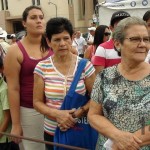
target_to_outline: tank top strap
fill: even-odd
[[[23,54],[23,56],[29,58],[29,57],[24,47],[20,41],[17,41],[17,44],[19,48]]]

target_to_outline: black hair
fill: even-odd
[[[35,9],[36,9],[40,10],[43,14],[44,16],[44,14],[41,8],[37,6],[33,5],[32,6],[26,7],[22,14],[22,20],[25,21],[26,21],[30,10]]]
[[[104,36],[105,29],[108,28],[109,30],[109,27],[105,25],[101,25],[97,27],[95,32],[93,46],[94,44],[96,49],[100,44],[104,42],[103,40]]]
[[[29,11],[33,10],[31,9],[36,9],[40,10],[43,14],[44,17],[44,14],[41,8],[42,7],[40,7],[33,5],[31,6],[30,6],[26,8],[25,9],[22,14],[22,20],[26,22],[27,18],[29,14]],[[42,35],[41,42],[41,46],[40,47],[42,52],[44,52],[48,50],[49,48],[49,47],[46,41],[45,36],[46,35]]]
[[[146,12],[145,13],[143,16],[143,20],[147,22],[150,18],[150,10],[149,10]]]
[[[67,18],[59,17],[56,18],[52,18],[47,22],[46,29],[46,35],[49,41],[51,41],[52,35],[55,34],[62,33],[63,31],[67,31],[69,34],[71,38],[73,34],[74,33],[72,24],[71,23]]]
[[[3,67],[3,59],[1,55],[0,57],[0,69],[4,68]]]

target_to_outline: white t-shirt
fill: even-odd
[[[81,38],[76,38],[74,39],[76,44],[77,44],[78,53],[80,54],[84,54],[84,46],[88,44],[87,43],[85,39],[81,36],[79,37]]]

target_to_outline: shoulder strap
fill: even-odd
[[[72,97],[75,91],[76,87],[81,75],[83,70],[85,67],[88,60],[86,59],[81,59],[78,65],[75,75],[69,90],[67,95],[71,97]]]
[[[19,48],[23,54],[24,56],[29,57],[24,47],[20,41],[18,41],[16,42]]]

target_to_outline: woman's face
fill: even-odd
[[[63,33],[53,34],[51,40],[52,41],[49,41],[47,40],[49,46],[53,49],[54,53],[55,54],[59,56],[64,56],[68,54],[68,51],[69,53],[72,47],[72,40],[69,33],[66,31],[61,32]]]
[[[129,27],[125,32],[125,40],[124,38],[123,44],[120,44],[121,52],[121,54],[122,58],[129,59],[133,61],[139,62],[144,61],[147,55],[149,48],[149,37],[148,32],[145,26],[143,25],[133,25]]]
[[[106,28],[104,33],[103,42],[105,42],[109,40],[111,33],[109,29],[107,28]]]
[[[43,34],[45,30],[45,23],[44,16],[41,10],[37,9],[33,9],[29,11],[26,21],[23,21],[23,24],[26,29],[27,33],[38,34]]]

